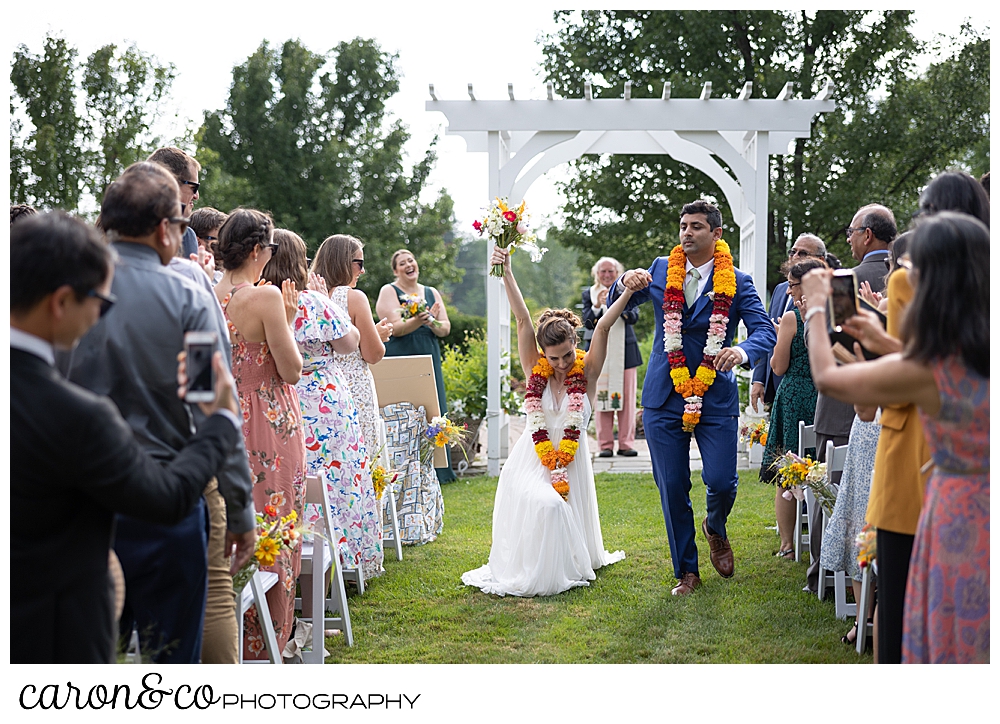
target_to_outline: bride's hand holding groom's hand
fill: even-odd
[[[652,278],[647,269],[635,269],[626,272],[622,279],[624,286],[633,292],[636,292],[646,288],[652,282]]]

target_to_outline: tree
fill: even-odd
[[[402,149],[409,135],[402,123],[387,116],[384,103],[398,90],[397,56],[383,52],[374,41],[357,38],[323,54],[312,52],[295,39],[274,48],[266,41],[242,64],[235,68],[226,108],[208,113],[197,137],[199,161],[205,166],[204,201],[225,210],[240,205],[270,210],[278,226],[298,232],[313,251],[325,237],[339,232],[354,235],[365,243],[368,268],[358,285],[371,296],[393,278],[387,261],[394,249],[409,248],[421,264],[421,281],[435,286],[461,277],[453,263],[458,245],[452,242],[453,211],[451,198],[443,191],[432,204],[418,201],[435,159],[433,144],[408,174],[403,170]]]
[[[131,163],[145,157],[159,143],[151,134],[152,125],[160,115],[174,77],[173,65],[161,66],[155,58],[132,45],[122,50],[110,43],[91,54],[82,66],[77,65],[77,51],[61,38],[48,35],[41,55],[33,55],[24,44],[15,51],[11,74],[15,95],[11,97],[11,200],[73,211],[79,210],[81,198],[88,191],[99,201],[105,187]],[[31,127],[24,139],[24,125],[16,112],[22,108]]]
[[[974,36],[963,51],[916,78],[912,60],[922,45],[911,35],[912,12],[829,11],[808,12],[762,11],[593,11],[556,13],[557,31],[545,40],[546,75],[565,97],[581,97],[584,81],[593,81],[595,95],[621,96],[625,80],[631,80],[633,97],[656,97],[665,81],[671,81],[674,96],[695,97],[704,81],[712,81],[714,97],[734,96],[746,80],[754,83],[754,97],[772,98],[791,80],[802,97],[813,97],[828,77],[835,83],[836,112],[815,118],[811,138],[796,140],[792,155],[772,158],[768,243],[772,284],[788,246],[801,231],[817,233],[842,257],[848,250],[840,232],[862,204],[881,201],[900,211],[914,207],[917,194],[933,173],[955,162],[984,161],[982,134],[988,131],[988,41]],[[728,220],[732,218],[721,193],[707,177],[664,156],[584,157],[573,164],[574,179],[564,189],[567,195],[565,241],[588,253],[583,259],[597,258],[612,243],[626,266],[643,265],[674,246],[680,205],[702,194],[717,197]],[[975,61],[971,74],[958,78],[962,64]],[[957,124],[950,135],[937,132],[942,124]],[[726,238],[735,239],[732,226],[726,228]],[[930,141],[923,152],[913,145]]]

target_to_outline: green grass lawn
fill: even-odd
[[[735,577],[722,580],[709,563],[707,542],[697,533],[703,586],[691,597],[675,598],[669,592],[675,583],[657,489],[650,474],[599,474],[596,482],[606,549],[626,551],[626,560],[599,570],[592,585],[544,598],[495,597],[462,585],[460,575],[487,562],[491,540],[491,519],[497,478],[477,477],[444,486],[445,522],[443,533],[433,544],[405,548],[402,562],[387,550],[384,576],[369,582],[363,595],[348,598],[356,646],[348,648],[340,636],[327,639],[328,662],[357,663],[871,663],[871,655],[860,656],[839,640],[851,625],[835,618],[832,596],[823,602],[803,591],[806,565],[777,559],[778,538],[774,530],[773,487],[760,484],[754,471],[742,471],[738,498],[728,525],[736,563]],[[696,522],[699,526],[705,510],[704,487],[695,472],[692,491]]]

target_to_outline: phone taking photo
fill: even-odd
[[[215,380],[212,359],[216,349],[217,337],[214,332],[191,331],[186,333],[184,338],[188,383],[185,399],[188,402],[212,402],[215,398]]]
[[[831,279],[831,292],[828,302],[829,306],[828,315],[831,325],[836,332],[841,332],[843,323],[848,319],[857,314],[859,306],[857,290],[858,286],[855,272],[851,269],[836,269]]]

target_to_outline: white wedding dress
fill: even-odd
[[[526,431],[514,446],[500,473],[493,514],[492,545],[488,564],[462,575],[463,584],[477,587],[487,593],[528,597],[554,595],[578,586],[586,586],[596,578],[595,569],[625,559],[624,551],[607,552],[603,545],[593,471],[585,430],[592,411],[589,397],[585,396],[584,409],[585,420],[577,454],[567,469],[570,489],[568,503],[551,486],[550,474],[537,457],[530,433]],[[556,446],[562,436],[568,397],[564,394],[558,408],[551,390],[552,385],[547,385],[542,397],[542,405],[550,438]]]

